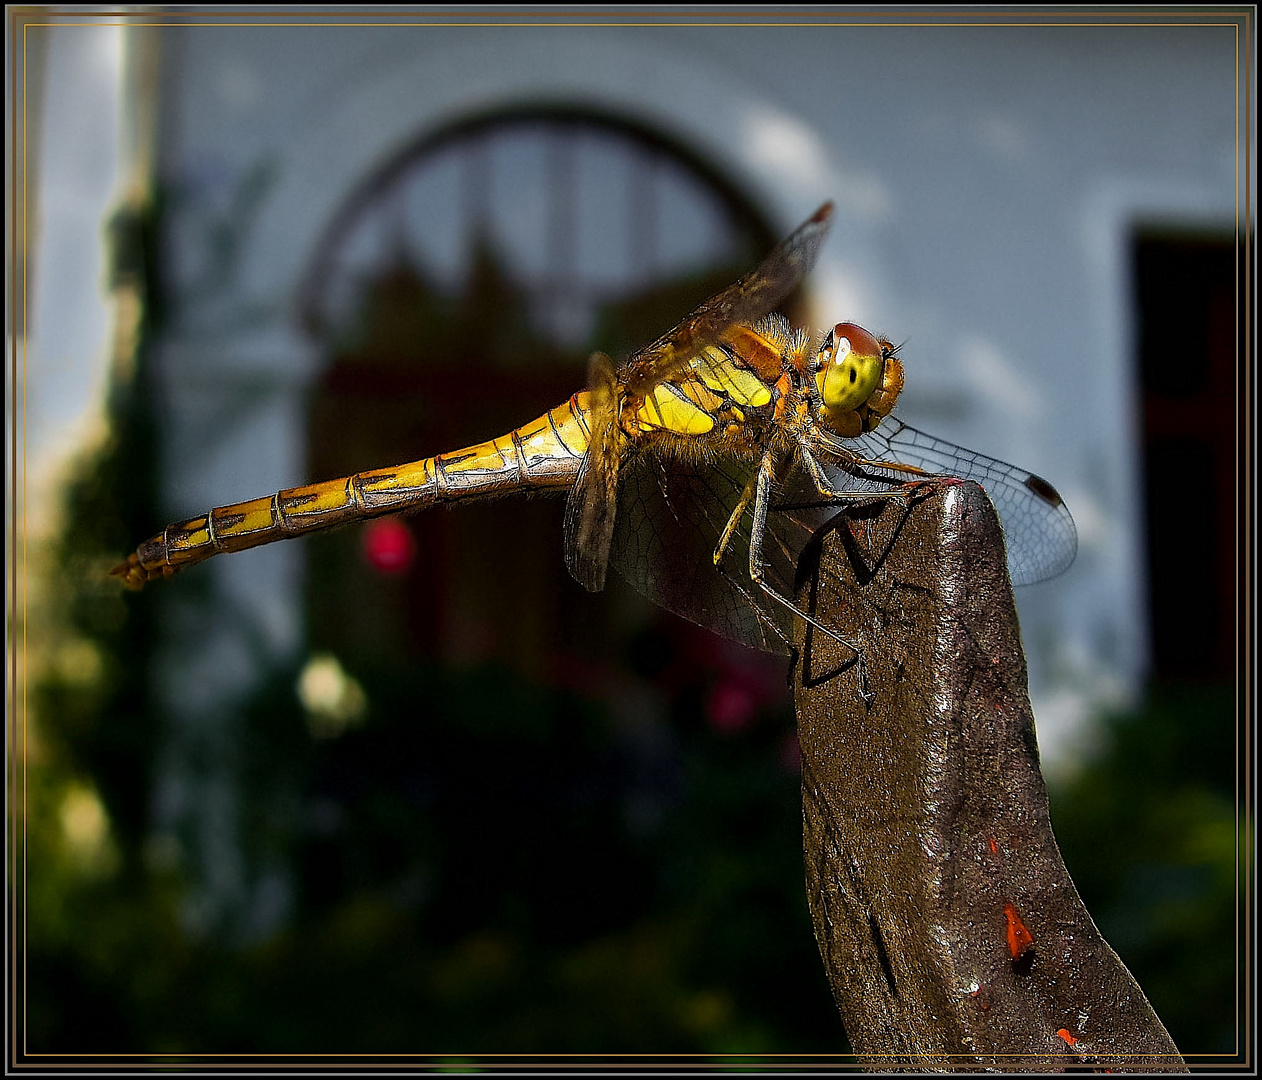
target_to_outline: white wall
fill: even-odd
[[[229,295],[188,294],[181,309],[191,331],[167,341],[169,472],[166,510],[174,518],[303,480],[300,392],[320,361],[292,328],[292,293],[330,216],[356,182],[406,141],[461,114],[535,99],[597,105],[648,121],[689,142],[751,192],[786,230],[827,197],[839,202],[838,221],[815,276],[818,322],[850,317],[906,342],[904,420],[1037,472],[1059,486],[1080,526],[1081,554],[1067,576],[1019,595],[1042,746],[1053,765],[1076,724],[1102,701],[1127,695],[1139,684],[1145,662],[1134,349],[1127,240],[1134,219],[1233,227],[1236,181],[1234,36],[1228,27],[753,27],[624,28],[206,28],[163,31],[167,76],[161,169],[196,204],[225,207],[233,183],[263,159],[275,163],[278,180],[248,232],[244,261]],[[297,647],[301,545],[282,545],[211,565],[237,619],[251,611],[265,646],[280,655]],[[230,407],[237,379],[250,376],[272,385],[248,416],[215,439],[206,438],[215,393]],[[189,210],[176,252],[197,263],[199,214]],[[223,647],[246,656],[241,637],[225,624]],[[244,328],[239,314],[262,302],[262,321]],[[200,328],[218,325],[223,335],[207,341]]]
[[[54,527],[54,485],[69,456],[84,441],[100,435],[101,407],[110,354],[110,309],[103,287],[106,269],[104,221],[118,192],[122,132],[120,122],[122,32],[113,25],[51,29],[30,50],[42,52],[47,78],[33,65],[23,106],[28,132],[25,204],[29,233],[26,273],[17,282],[19,301],[25,289],[27,328],[24,399],[28,529],[38,535]]]

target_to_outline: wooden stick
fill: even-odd
[[[869,709],[859,692],[856,658],[826,636],[801,625],[794,679],[803,764],[804,838],[808,895],[818,943],[847,1034],[859,1061],[874,1068],[1186,1070],[1181,1057],[1135,980],[1095,927],[1066,870],[1052,832],[1027,689],[1027,676],[1001,532],[990,501],[976,484],[950,481],[917,486],[905,500],[879,500],[853,507],[816,539],[804,560],[798,602],[861,647],[874,700]]]

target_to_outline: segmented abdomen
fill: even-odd
[[[584,391],[541,417],[505,435],[467,448],[403,465],[282,491],[258,499],[212,509],[208,514],[177,522],[140,545],[132,555],[112,571],[130,588],[139,589],[147,582],[222,553],[238,551],[359,520],[461,499],[491,498],[517,491],[565,491],[573,483],[589,441],[590,396]]]

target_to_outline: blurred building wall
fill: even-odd
[[[534,103],[593,108],[649,126],[694,148],[785,232],[827,198],[838,202],[836,224],[812,281],[815,326],[850,318],[903,342],[908,384],[900,414],[913,425],[1047,476],[1063,493],[1080,527],[1080,557],[1065,577],[1019,595],[1041,744],[1050,762],[1069,752],[1083,720],[1101,704],[1127,699],[1142,682],[1147,662],[1129,243],[1138,224],[1230,230],[1235,220],[1236,176],[1234,38],[1206,27],[608,27],[170,27],[154,34],[161,61],[155,176],[166,200],[167,319],[157,346],[165,521],[306,481],[306,399],[329,356],[298,324],[296,300],[328,225],[356,185],[409,141],[461,118]],[[193,731],[246,695],[266,668],[302,654],[303,544],[280,544],[208,564],[206,588],[169,597],[163,668],[172,715]],[[175,816],[206,800],[187,792],[163,805]],[[500,191],[497,213],[508,215],[530,192]],[[471,371],[470,393],[490,392]]]
[[[408,139],[464,115],[535,101],[593,106],[649,123],[697,148],[787,229],[827,197],[838,201],[838,220],[814,279],[817,323],[850,317],[907,343],[908,387],[901,412],[912,424],[1046,475],[1062,490],[1079,524],[1079,560],[1063,581],[1022,592],[1022,612],[1045,743],[1098,699],[1132,691],[1145,666],[1128,237],[1136,221],[1231,228],[1236,197],[1232,36],[1205,28],[989,27],[328,28],[330,27],[164,27],[159,173],[174,199],[170,243],[175,318],[163,343],[167,507],[172,518],[304,480],[301,399],[323,360],[294,324],[292,301],[325,226],[355,184]],[[301,545],[281,545],[211,565],[224,622],[216,667],[234,652],[242,675],[252,664],[234,621],[250,618],[267,650],[283,655],[301,646],[294,608],[302,561]],[[233,266],[216,265],[215,228],[236,230]],[[261,169],[273,179],[254,206],[232,201]]]
[[[1078,560],[1065,577],[1018,593],[1044,763],[1069,762],[1095,711],[1140,689],[1149,663],[1142,529],[1140,407],[1133,237],[1231,231],[1237,206],[1233,30],[1228,26],[888,26],[577,28],[165,25],[145,30],[58,25],[28,58],[40,138],[29,144],[33,220],[29,454],[69,441],[67,417],[102,392],[108,329],[101,293],[102,215],[149,151],[162,208],[163,309],[153,374],[162,439],[162,503],[151,527],[313,478],[313,450],[333,435],[310,429],[313,396],[327,391],[332,349],[302,328],[302,288],[322,260],[322,238],[359,186],[408,145],[460,120],[542,105],[599,111],[687,145],[782,234],[828,197],[839,203],[836,224],[810,285],[816,327],[847,317],[903,342],[908,384],[899,412],[909,423],[1041,473],[1063,491],[1083,536]],[[286,695],[313,644],[305,607],[319,581],[313,539],[215,560],[151,595],[160,606],[162,653],[144,672],[165,702],[158,764],[145,858],[164,865],[187,855],[186,929],[257,941],[280,930],[296,893],[293,859],[250,854],[249,769],[258,715],[243,715],[267,675]],[[485,196],[504,235],[538,232],[539,180],[522,175]],[[1198,461],[1179,468],[1187,512],[1150,522],[1198,560],[1206,559]],[[469,370],[467,409],[512,415],[527,380]],[[560,530],[523,552],[514,516],[495,517],[508,559],[550,561],[564,579]],[[658,691],[642,681],[621,707],[642,734],[666,727]],[[597,179],[574,188],[586,237],[603,226]],[[362,672],[324,659],[306,667],[342,695]],[[670,218],[681,251],[703,244],[709,221]],[[403,447],[365,469],[453,447],[445,443]],[[299,807],[287,825],[296,833],[328,812],[328,803]],[[1230,424],[1229,415],[1194,413],[1188,425]],[[494,565],[488,593],[506,587],[505,563]],[[556,401],[585,377],[579,362]],[[50,474],[31,469],[33,491]]]

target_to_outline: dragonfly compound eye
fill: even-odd
[[[865,404],[883,381],[884,355],[880,344],[874,336],[856,324],[844,323],[836,326],[829,339],[834,343],[831,348],[826,344],[820,355],[820,366],[815,380],[826,409],[831,413],[842,413],[854,410]]]

